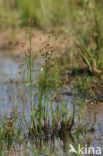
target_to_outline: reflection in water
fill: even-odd
[[[9,117],[13,108],[15,109],[16,107],[20,109],[18,110],[21,112],[23,107],[25,107],[26,115],[28,122],[29,120],[28,116],[30,116],[30,112],[27,110],[30,110],[29,102],[29,88],[28,84],[25,85],[25,89],[24,87],[23,80],[22,82],[23,78],[19,73],[18,68],[18,63],[16,63],[15,59],[7,58],[3,57],[5,56],[0,55],[0,117],[6,112]],[[84,143],[88,145],[89,146],[94,146],[94,147],[98,146],[102,146],[103,142],[103,103],[93,103],[95,104],[91,104],[87,105],[86,114],[86,120],[91,123],[95,123],[93,132],[79,133],[78,132],[72,135],[68,134],[62,134],[64,135],[59,138],[45,139],[40,138],[36,139],[33,139],[32,142],[35,143],[35,147],[40,151],[42,152],[43,147],[45,149],[46,147],[50,149],[51,152],[56,151],[57,151],[58,155],[62,155],[63,153],[67,154],[69,149],[69,144],[75,144],[77,147],[78,143]],[[71,96],[69,97],[65,97],[70,100],[68,100],[68,110],[71,109],[72,111],[72,107],[71,102],[72,98]],[[34,69],[35,71],[41,68],[37,61],[35,64]],[[36,89],[34,86],[33,94],[35,95],[36,93]],[[33,75],[34,79],[36,76],[36,72],[34,72]],[[25,96],[24,98],[24,89],[26,93]],[[21,147],[19,150],[20,154],[21,149]],[[25,98],[25,102],[23,104],[23,102]],[[34,99],[35,101],[35,96]]]

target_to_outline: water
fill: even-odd
[[[23,77],[23,76],[19,74],[19,72],[18,68],[19,64],[16,60],[15,58],[10,57],[6,57],[1,54],[0,55],[0,119],[6,112],[9,117],[13,109],[18,108],[22,113],[22,108],[25,107],[26,115],[27,120],[29,121],[30,111],[29,113],[30,107],[29,102],[30,102],[28,97],[29,93],[29,86],[27,83],[24,88]],[[82,123],[86,123],[87,122],[94,125],[94,129],[92,132],[72,133],[72,135],[66,134],[62,137],[60,138],[56,138],[53,140],[39,140],[39,144],[35,141],[34,140],[36,147],[35,145],[36,150],[39,149],[43,148],[47,150],[48,148],[55,153],[62,156],[63,154],[67,155],[69,149],[69,145],[70,143],[74,144],[83,143],[81,144],[86,144],[89,146],[97,147],[98,146],[102,147],[103,143],[103,103],[97,102],[99,103],[93,103],[87,104],[84,110],[83,116],[82,119]],[[34,66],[34,73],[33,71],[34,82],[35,82],[38,71],[40,71],[41,65],[40,66],[41,61],[40,60],[36,60]],[[68,100],[68,111],[72,112],[72,105],[71,100],[72,102],[72,96],[64,96],[66,97],[64,98]],[[23,102],[24,89],[25,91],[26,89],[25,104]],[[28,143],[27,146],[29,152],[31,153],[31,151],[29,148],[30,143]],[[36,91],[36,89],[34,85],[33,94],[35,95]],[[69,92],[70,88],[68,87],[67,87]],[[35,99],[35,97],[34,96],[34,101]],[[45,151],[44,154],[45,156]]]

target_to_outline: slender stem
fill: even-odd
[[[31,119],[33,126],[34,128],[36,124],[35,123],[34,110],[36,108],[33,108],[33,98],[32,100],[33,94],[32,81],[32,36],[31,23],[29,25],[30,32],[29,41],[30,48],[29,46],[29,78],[30,92],[30,100],[31,114]]]
[[[30,90],[30,94],[31,102],[30,100],[31,103],[31,107],[32,105],[32,59],[31,48],[32,34],[31,29],[31,25],[30,27],[30,40],[29,38],[30,43],[29,56],[29,78]]]

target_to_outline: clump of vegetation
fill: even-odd
[[[9,153],[6,151],[10,151],[8,150],[14,147],[13,146],[16,142],[16,144],[21,143],[21,128],[22,130],[20,123],[18,125],[18,117],[20,122],[20,120],[18,112],[12,111],[9,117],[8,116],[6,113],[3,117],[2,115],[2,117],[0,125],[0,155],[4,154],[2,152],[4,151],[5,154]]]
[[[84,65],[87,65],[87,67],[91,73],[95,74],[99,74],[102,72],[98,69],[97,68],[97,64],[95,60],[95,59],[97,55],[95,53],[95,49],[93,47],[92,39],[90,42],[88,46],[86,46],[84,41],[80,39],[79,38],[80,45],[78,46],[80,50],[80,54],[82,59],[82,62],[86,64]]]
[[[29,38],[30,48],[27,55],[26,53],[25,56],[25,63],[23,63],[23,66],[26,66],[25,70],[28,74],[29,89],[30,103],[30,109],[31,121],[29,125],[27,121],[24,114],[24,118],[28,135],[31,137],[38,135],[41,136],[41,135],[48,136],[61,135],[61,132],[66,131],[71,131],[72,128],[74,124],[75,112],[75,105],[73,105],[73,117],[72,115],[68,116],[68,113],[66,109],[67,105],[66,101],[61,100],[60,93],[60,77],[59,72],[58,57],[56,56],[55,49],[56,41],[59,37],[56,35],[54,35],[55,40],[54,45],[51,46],[50,43],[51,36],[49,34],[47,42],[43,43],[43,47],[40,51],[42,58],[44,61],[43,66],[42,64],[41,70],[38,76],[37,77],[36,87],[37,93],[37,99],[36,97],[34,102],[33,97],[33,86],[32,67],[32,43],[31,45],[32,40],[31,19],[29,22],[29,28],[28,32]],[[55,104],[55,109],[54,107]]]
[[[7,142],[7,146],[11,146],[12,142],[13,142],[14,134],[14,125],[12,124],[14,124],[12,120],[14,119],[10,119],[8,118],[6,119],[4,120],[6,121],[2,121],[2,125],[0,127],[0,145],[4,144],[3,143],[4,140],[6,145]]]

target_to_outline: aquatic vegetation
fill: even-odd
[[[79,39],[80,45],[78,46],[80,50],[80,53],[84,63],[86,64],[89,69],[91,73],[98,74],[102,73],[101,72],[98,68],[97,70],[97,65],[95,59],[95,57],[98,55],[95,55],[95,49],[91,49],[94,48],[89,46],[92,46],[90,44],[94,44],[93,43],[89,43],[89,44],[88,46],[90,47],[88,47],[86,47],[85,42],[84,44],[83,40]]]
[[[15,139],[17,144],[22,142],[21,137],[20,139],[21,133],[21,129],[22,129],[20,124],[19,122],[19,127],[18,124],[18,118],[20,122],[20,118],[20,117],[18,112],[14,111],[13,110],[8,118],[7,114],[6,114],[3,116],[2,117],[0,125],[0,155],[4,154],[2,153],[7,154],[9,150],[10,149],[12,148],[15,141]]]
[[[29,87],[30,105],[30,116],[31,120],[28,124],[28,122],[25,117],[25,110],[24,113],[24,119],[28,135],[32,138],[36,136],[43,136],[49,137],[58,136],[67,131],[70,132],[74,124],[76,107],[76,97],[74,102],[73,103],[73,115],[68,112],[67,105],[68,101],[62,100],[60,93],[61,86],[60,85],[60,71],[58,61],[59,63],[59,59],[55,52],[55,47],[57,38],[59,37],[56,35],[54,35],[55,40],[54,45],[51,46],[50,43],[51,37],[49,32],[48,40],[44,43],[43,42],[43,47],[40,51],[40,53],[42,57],[44,63],[42,65],[38,75],[37,74],[37,79],[35,83],[36,87],[36,93],[37,97],[35,97],[35,100],[33,100],[33,96],[35,96],[33,93],[33,86],[32,65],[32,43],[31,45],[32,39],[31,21],[30,19],[29,24],[28,37],[30,45],[30,49],[24,54],[25,60],[25,62],[20,64],[19,68],[21,68],[24,66],[23,72],[24,76],[27,72],[28,78]],[[24,77],[24,83],[25,81],[25,75]],[[56,97],[54,98],[51,97]]]

